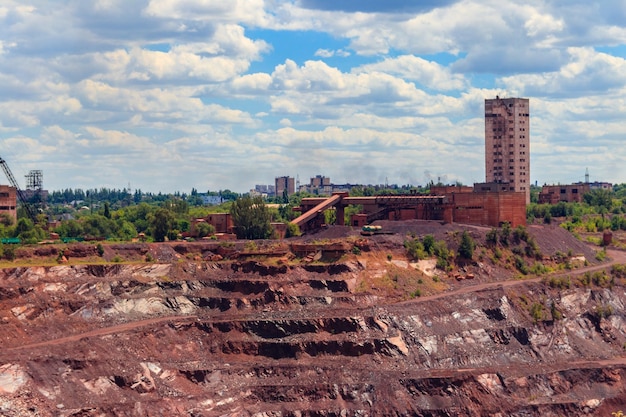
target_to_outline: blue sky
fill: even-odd
[[[484,180],[484,99],[499,96],[530,98],[531,112],[531,178],[540,184],[581,182],[588,167],[592,180],[626,183],[626,5],[625,1],[533,0],[522,3],[505,0],[421,1],[331,0],[104,0],[82,1],[4,0],[0,5],[0,152],[21,184],[29,170],[42,169],[46,189],[110,187],[159,192],[230,189],[244,193],[256,184],[271,184],[277,175],[299,176],[301,183],[320,173],[336,183],[371,183],[426,184],[430,179],[469,184]]]

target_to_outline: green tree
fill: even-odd
[[[173,198],[164,202],[163,207],[169,210],[177,215],[186,215],[189,210],[189,204],[185,201],[179,198]]]
[[[414,260],[420,260],[425,259],[429,256],[428,252],[424,250],[424,246],[422,242],[420,242],[418,238],[413,238],[415,239],[408,240],[404,242],[404,246],[406,249],[409,256]]]
[[[54,230],[60,237],[65,238],[69,237],[74,238],[80,237],[84,235],[84,231],[81,223],[75,220],[71,219],[63,222]]]
[[[116,235],[117,229],[115,222],[113,220],[109,219],[102,215],[98,214],[92,214],[84,217],[80,219],[84,232],[84,234],[93,237],[104,237],[108,238]]]
[[[584,195],[583,197],[586,203],[599,209],[603,208],[607,211],[611,209],[613,202],[612,198],[613,196],[613,192],[608,190],[602,189],[594,189]]]
[[[0,213],[0,224],[2,224],[5,226],[9,226],[13,225],[14,221],[12,217],[7,213]]]
[[[172,230],[176,220],[174,214],[170,210],[163,208],[158,208],[150,218],[150,222],[152,235],[154,240],[158,242],[164,241],[165,239]]]
[[[135,227],[132,223],[128,221],[123,220],[118,222],[117,227],[117,236],[123,240],[128,241],[137,236],[137,231]]]
[[[17,223],[15,229],[14,233],[14,237],[18,237],[23,234],[32,230],[33,230],[34,226],[33,222],[30,219],[26,218],[20,218]]]
[[[205,237],[211,235],[215,233],[215,228],[214,226],[210,224],[205,222],[200,222],[202,223],[198,223],[195,227],[195,235],[200,238]]]
[[[510,223],[506,222],[502,225],[502,227],[500,233],[500,242],[503,246],[508,247],[509,244],[512,231]]]
[[[284,221],[289,222],[297,217],[296,212],[293,211],[293,206],[290,204],[281,204],[278,209],[278,213],[280,218]]]
[[[235,232],[240,239],[265,239],[270,237],[271,233],[271,215],[262,197],[258,196],[253,198],[249,196],[245,196],[237,199],[232,204],[230,213],[235,227]]]
[[[424,251],[428,253],[429,255],[433,255],[436,241],[435,240],[434,235],[430,234],[426,235],[425,235],[422,242]]]
[[[293,237],[300,236],[301,232],[299,226],[293,223],[289,222],[287,224],[285,237],[290,238],[288,237]]]
[[[460,244],[459,249],[459,254],[462,258],[467,259],[472,259],[475,247],[475,242],[467,231],[464,231],[462,235]]]
[[[497,245],[498,239],[498,231],[496,228],[492,228],[489,232],[486,233],[486,241],[489,246],[493,247]]]

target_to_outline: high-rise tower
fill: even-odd
[[[283,196],[283,192],[286,190],[287,195],[289,196],[295,193],[295,182],[293,177],[285,176],[280,177],[275,177],[275,195],[279,197]]]
[[[496,95],[496,99],[485,99],[485,148],[486,182],[492,182],[509,185],[507,190],[526,193],[526,202],[530,204],[530,138],[529,99],[519,98],[501,98]]]

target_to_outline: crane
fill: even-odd
[[[16,190],[17,195],[21,203],[28,215],[31,220],[35,223],[37,222],[36,214],[31,205],[27,202],[25,197],[10,169],[8,165],[4,159],[0,157],[0,164],[4,172],[10,183]]]

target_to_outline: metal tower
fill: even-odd
[[[41,170],[30,170],[28,174],[25,176],[26,180],[26,190],[28,190],[28,194],[32,203],[38,211],[45,204],[44,197],[42,192],[43,188],[43,174]]]

